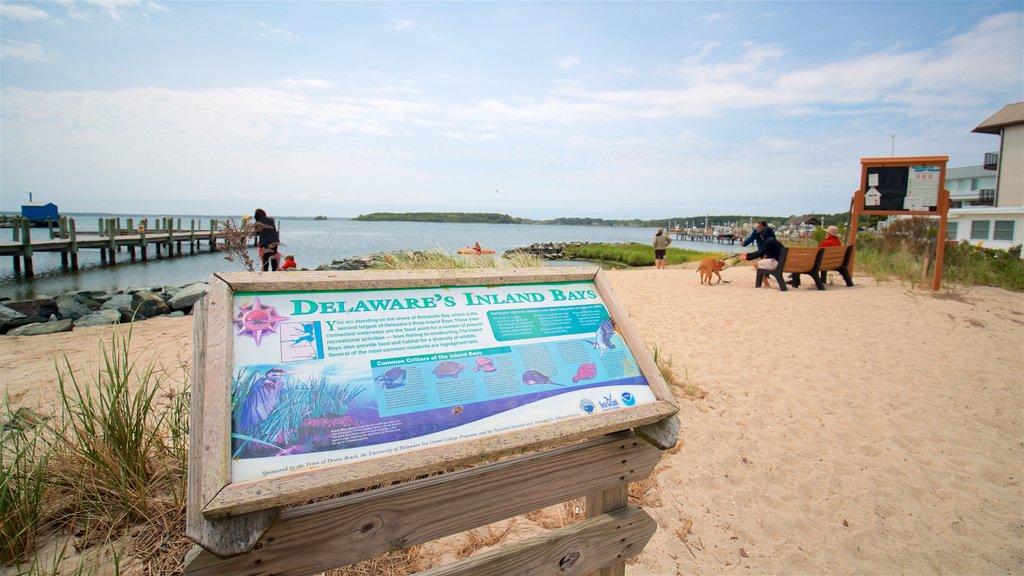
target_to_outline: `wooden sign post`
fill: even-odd
[[[851,202],[850,231],[849,244],[855,246],[859,217],[863,215],[898,215],[940,217],[932,289],[940,290],[949,203],[949,192],[944,188],[948,156],[931,156],[926,157],[874,158],[862,158],[861,183]],[[851,255],[850,270],[852,275],[855,254]]]
[[[445,567],[444,574],[526,572],[622,574],[625,559],[640,553],[657,526],[644,511],[627,503],[627,483],[649,476],[664,450],[674,446],[679,428],[672,396],[639,335],[598,267],[511,270],[269,273],[222,273],[212,277],[206,299],[196,309],[188,492],[188,536],[198,544],[186,561],[185,574],[312,574],[460,532],[585,495],[588,520]]]

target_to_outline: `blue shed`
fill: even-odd
[[[22,205],[21,210],[22,217],[35,222],[45,222],[48,218],[56,222],[59,217],[58,207],[52,203],[46,203],[30,202]]]

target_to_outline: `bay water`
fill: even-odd
[[[498,258],[506,250],[541,242],[635,242],[650,244],[656,228],[510,224],[396,222],[367,222],[336,218],[325,220],[283,217],[277,219],[283,246],[280,253],[294,255],[299,268],[312,269],[335,260],[404,249],[454,251],[467,248],[478,241],[483,248],[495,251]],[[131,261],[126,250],[118,253],[116,265],[110,266],[101,264],[99,250],[80,250],[78,272],[61,270],[59,253],[34,253],[34,278],[28,279],[14,274],[12,257],[0,257],[0,297],[18,300],[44,295],[51,296],[78,290],[112,290],[140,286],[163,285],[178,286],[198,281],[207,281],[212,273],[226,271],[243,271],[242,267],[226,260],[222,252],[210,252],[205,242],[195,255],[189,255],[187,245],[183,245],[183,256],[155,257],[155,247],[150,244],[148,261]],[[150,223],[158,221],[160,217],[140,215],[67,215],[75,218],[79,231],[96,230],[98,217],[121,217],[123,225],[130,216],[136,222],[148,216]],[[703,251],[735,251],[736,247],[719,244],[676,240],[672,246]],[[197,228],[209,229],[211,216],[194,217],[182,216],[181,220],[187,229],[192,218],[197,219]],[[47,238],[46,228],[32,228],[33,239]],[[11,229],[0,229],[0,241],[11,241]],[[251,248],[251,256],[256,259],[256,248]]]

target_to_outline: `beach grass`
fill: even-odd
[[[573,245],[565,245],[566,258],[572,259],[587,260],[597,262],[612,262],[637,267],[654,265],[654,254],[653,249],[650,245],[638,243],[621,243],[617,244],[601,243],[589,243],[577,246]],[[666,258],[669,264],[681,264],[697,261],[707,257],[724,257],[725,253],[706,252],[694,250],[673,248],[669,247],[666,254]]]
[[[11,564],[24,559],[35,546],[37,534],[44,519],[43,505],[46,492],[46,471],[49,454],[45,441],[41,434],[41,423],[26,418],[23,411],[14,411],[5,397],[3,405],[3,430],[0,434],[0,522],[0,565]]]

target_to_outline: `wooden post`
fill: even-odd
[[[143,261],[147,260],[148,245],[146,239],[146,234],[148,227],[148,219],[143,219],[140,223],[142,227],[140,231],[140,235],[141,257]]]
[[[22,222],[23,229],[22,236],[23,250],[25,278],[34,277],[32,249],[30,230],[30,224],[28,219],[23,219]]]
[[[78,256],[77,233],[75,219],[71,218],[68,223],[70,244],[69,248],[71,259],[71,270],[78,270],[79,267],[78,262]]]
[[[611,511],[626,507],[628,503],[628,484],[621,484],[615,487],[588,494],[585,499],[585,518],[594,518]],[[590,576],[625,576],[625,562],[622,561],[600,570],[590,573]]]
[[[210,223],[209,250],[212,252],[216,250],[217,242],[216,236],[217,220],[211,218]]]
[[[137,232],[134,226],[134,222],[133,218],[127,218],[127,231],[129,235],[137,234]],[[136,258],[135,244],[133,243],[128,246],[129,255],[131,260],[134,261]]]
[[[47,217],[47,220],[48,234],[49,239],[54,239],[54,223],[50,217]]]
[[[19,217],[14,217],[12,221],[12,240],[15,242],[19,242],[21,238],[21,223]],[[13,269],[16,275],[21,273],[21,262],[20,258],[22,255],[20,252],[13,257]]]
[[[108,239],[109,262],[111,265],[116,264],[116,254],[118,250],[118,247],[116,243],[116,233],[118,229],[116,220],[113,218],[108,219],[108,230],[109,234]]]
[[[191,219],[190,224],[190,237],[189,242],[190,250],[190,254],[194,254],[196,246],[195,243],[195,233],[196,223],[195,219]]]

